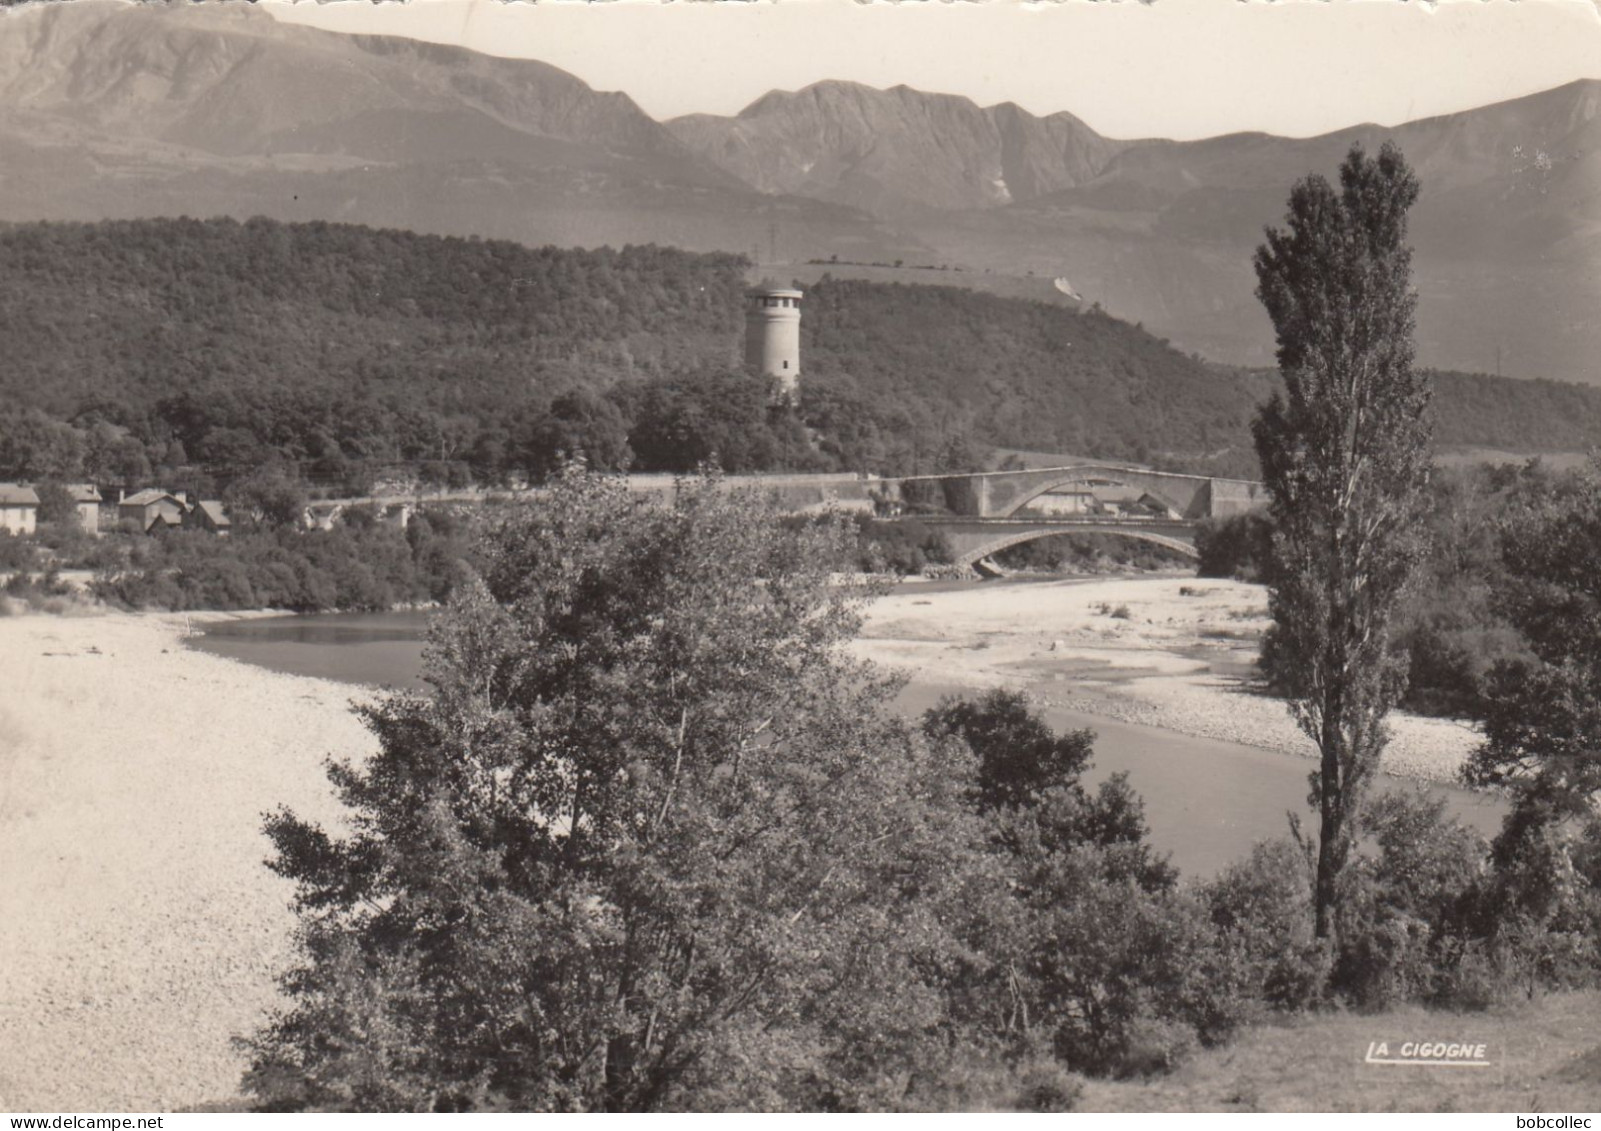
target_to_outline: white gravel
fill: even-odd
[[[286,803],[306,815],[330,823],[339,814],[322,769],[325,755],[362,756],[374,743],[347,708],[353,689],[329,682],[278,675],[184,648],[178,643],[186,618],[108,614],[67,618],[28,616],[0,619],[0,1032],[0,1111],[158,1111],[234,1098],[244,1062],[229,1040],[254,1028],[278,999],[274,979],[290,958],[289,886],[262,867],[270,847],[261,832],[262,813]]]
[[[292,956],[288,885],[265,870],[262,814],[282,804],[329,824],[340,817],[322,768],[325,756],[363,757],[375,744],[348,709],[354,689],[326,681],[274,674],[180,646],[188,617],[110,614],[77,617],[0,617],[0,1111],[152,1111],[180,1109],[233,1099],[244,1063],[230,1039],[253,1030],[279,1001],[275,978]],[[871,609],[860,655],[909,670],[931,684],[1026,686],[1062,707],[1305,756],[1311,751],[1279,702],[1252,693],[1241,679],[1209,671],[1208,656],[1248,662],[1265,621],[1265,595],[1258,586],[1184,578],[1144,578],[987,587],[940,593],[907,585]],[[1449,780],[1478,737],[1462,724],[1402,717],[1385,768],[1417,777]]]
[[[1269,626],[1263,586],[1186,577],[1138,577],[974,587],[954,592],[927,593],[912,585],[899,589],[871,608],[857,653],[932,683],[1023,687],[1058,706],[1093,715],[1311,758],[1315,749],[1294,723],[1283,702],[1260,693],[1246,674],[1254,661],[1261,633]],[[1481,737],[1466,723],[1398,714],[1391,719],[1393,735],[1383,769],[1400,776],[1455,783],[1457,771]]]

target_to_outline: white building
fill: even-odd
[[[39,499],[33,487],[12,483],[0,483],[0,529],[13,534],[33,534],[36,530]]]

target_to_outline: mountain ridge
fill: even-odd
[[[1103,139],[1077,117],[1065,111],[1039,118],[1009,102],[983,108],[964,96],[921,92],[903,84],[883,90],[858,83],[824,80],[794,92],[770,91],[730,118],[694,114],[663,123],[692,149],[761,191],[802,193],[899,214],[926,209],[986,207],[1081,183],[1121,144]],[[954,165],[944,157],[965,150],[968,156]]]
[[[1272,331],[1254,298],[1250,258],[1264,226],[1279,222],[1291,183],[1310,172],[1331,176],[1351,143],[1397,138],[1424,182],[1413,218],[1421,362],[1438,367],[1601,382],[1601,95],[1601,80],[1581,79],[1518,99],[1390,127],[1363,125],[1298,140],[1249,131],[1195,141],[1104,138],[1074,114],[1035,115],[1007,101],[984,107],[962,96],[825,80],[796,92],[770,91],[735,114],[654,121],[624,93],[599,91],[552,65],[394,37],[347,35],[284,23],[246,4],[154,5],[78,0],[5,10],[0,25],[0,220],[27,221],[191,215],[339,221],[558,246],[652,243],[743,254],[776,267],[810,261],[955,267],[943,281],[957,285],[987,273],[1021,280],[1067,278],[1083,299],[1223,363],[1270,364]]]
[[[341,35],[279,22],[247,5],[129,5],[107,0],[8,11],[0,20],[0,160],[5,171],[0,220],[91,219],[184,214],[358,221],[435,233],[507,238],[530,244],[675,243],[700,250],[750,251],[778,216],[812,247],[850,255],[909,255],[928,250],[872,216],[832,203],[758,193],[693,154],[625,94],[597,92],[567,72],[539,61],[501,59],[460,48],[392,37]]]

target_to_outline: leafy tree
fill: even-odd
[[[155,220],[13,224],[0,231],[0,333],[7,345],[0,395],[11,408],[37,408],[83,432],[102,422],[124,430],[134,447],[91,442],[86,476],[101,482],[110,459],[120,484],[166,479],[193,460],[234,475],[258,461],[465,462],[483,483],[526,468],[527,422],[512,428],[519,412],[577,390],[624,405],[619,393],[651,375],[712,372],[727,366],[739,339],[745,263],[737,257],[649,247],[569,249],[443,238],[337,224]],[[1135,461],[1152,451],[1177,470],[1249,476],[1248,418],[1272,381],[1268,373],[1207,364],[1107,315],[950,288],[823,278],[808,288],[801,409],[808,443],[796,446],[782,419],[748,455],[771,461],[762,470],[814,465],[897,474],[962,467],[997,446]],[[1601,429],[1601,389],[1442,373],[1438,399],[1441,442],[1549,452],[1585,447]],[[0,477],[40,477],[9,470],[0,438]],[[735,454],[716,438],[718,457],[732,470]],[[149,298],[148,307],[125,301],[130,286]],[[59,468],[50,474],[73,481],[84,474]],[[592,467],[608,463],[586,447]],[[346,474],[328,464],[327,482]]]
[[[1197,574],[1202,577],[1225,578],[1254,581],[1259,579],[1271,554],[1272,527],[1269,516],[1259,510],[1243,514],[1203,520],[1196,529],[1195,541],[1198,558]]]
[[[1601,549],[1601,461],[1514,508],[1502,532],[1503,573],[1497,587],[1497,605],[1519,631],[1531,655],[1498,662],[1487,678],[1482,698],[1482,717],[1486,740],[1464,772],[1470,783],[1510,787],[1516,803],[1495,843],[1494,857],[1499,883],[1496,925],[1518,924],[1528,948],[1541,953],[1564,937],[1587,949],[1592,970],[1596,961],[1594,939],[1601,920],[1601,823],[1595,807],[1601,795],[1601,581],[1594,566]],[[1539,960],[1549,968],[1555,957],[1547,953]]]
[[[35,489],[39,501],[37,519],[40,523],[59,524],[70,522],[76,524],[79,518],[77,507],[71,492],[62,484],[56,481],[46,481],[37,484]]]
[[[958,742],[927,740],[885,709],[896,686],[843,655],[863,591],[829,580],[852,542],[844,524],[783,525],[755,498],[687,484],[672,505],[641,499],[604,480],[567,475],[535,506],[508,508],[489,520],[480,572],[437,623],[427,666],[433,694],[393,698],[363,713],[380,744],[371,761],[332,770],[355,831],[337,837],[285,811],[270,819],[276,870],[298,883],[303,962],[286,980],[294,1006],[256,1036],[248,1087],[267,1106],[375,1109],[569,1109],[885,1107],[908,1103],[908,1079],[936,1080],[952,1046],[946,987],[969,959],[957,933],[982,893],[999,887],[982,866],[980,825],[961,804],[973,778],[970,757]]]
[[[152,477],[152,469],[145,446],[125,428],[104,420],[96,420],[91,423],[85,436],[84,474],[87,479],[100,484],[111,483],[143,485]]]
[[[1301,180],[1291,192],[1287,230],[1269,229],[1255,260],[1261,300],[1274,324],[1285,391],[1264,404],[1252,426],[1264,478],[1271,493],[1275,534],[1271,578],[1272,644],[1281,659],[1295,717],[1321,754],[1311,793],[1320,817],[1315,909],[1317,937],[1337,937],[1343,875],[1350,859],[1365,796],[1387,739],[1384,719],[1404,688],[1403,667],[1389,646],[1391,621],[1420,553],[1416,529],[1429,467],[1428,377],[1412,368],[1415,297],[1410,288],[1410,248],[1405,244],[1407,211],[1417,198],[1418,184],[1399,151],[1388,143],[1374,160],[1354,146],[1341,168],[1339,192],[1319,175]]]
[[[987,809],[1036,803],[1044,789],[1076,784],[1092,758],[1093,731],[1082,730],[1058,736],[1046,721],[1031,709],[1025,695],[1001,688],[974,699],[949,697],[925,714],[924,726],[932,733],[961,736],[978,758],[979,802]]]
[[[268,464],[235,481],[224,494],[230,513],[246,517],[255,525],[269,527],[288,527],[298,525],[302,520],[307,500],[304,486],[281,464]]]
[[[924,715],[924,729],[932,736],[958,736],[977,758],[976,799],[979,810],[999,819],[997,840],[1015,856],[1022,842],[1032,841],[1038,850],[1059,855],[1085,846],[1111,851],[1112,870],[1151,891],[1168,890],[1177,881],[1177,871],[1150,848],[1142,801],[1128,785],[1126,773],[1114,774],[1092,793],[1081,781],[1092,761],[1094,733],[1088,729],[1058,734],[1021,693],[998,688],[975,699],[948,697]]]
[[[0,413],[0,477],[23,480],[47,479],[68,480],[76,478],[81,471],[84,445],[81,432],[35,408],[24,408],[19,412]]]
[[[998,689],[974,699],[947,698],[923,716],[930,736],[960,736],[978,758],[975,798],[1007,876],[1006,898],[983,908],[988,931],[977,944],[991,962],[974,980],[989,985],[990,1008],[1021,1055],[1045,1051],[1075,1070],[1106,1074],[1129,1074],[1168,1069],[1200,1035],[1219,1039],[1235,1021],[1223,998],[1246,998],[1245,987],[1218,975],[1213,931],[1200,905],[1175,889],[1177,873],[1150,845],[1141,801],[1117,774],[1092,793],[1081,780],[1092,759],[1092,732],[1056,733],[1019,693]]]
[[[803,433],[789,410],[772,405],[773,382],[742,373],[724,372],[681,376],[647,383],[638,390],[629,414],[635,423],[628,440],[644,470],[687,472],[708,464],[730,473],[803,467],[812,461]]]
[[[576,390],[557,397],[542,418],[535,422],[526,445],[525,466],[537,478],[542,479],[556,472],[570,461],[581,457],[588,468],[606,471],[625,471],[632,462],[633,454],[628,445],[628,423],[616,403],[586,390]]]
[[[1430,483],[1430,511],[1427,524],[1429,551],[1418,582],[1405,599],[1395,645],[1408,659],[1406,709],[1461,719],[1479,714],[1487,679],[1498,662],[1533,658],[1517,629],[1498,606],[1495,593],[1504,586],[1506,571],[1499,543],[1507,514],[1521,511],[1529,494],[1540,492],[1543,473],[1537,468],[1478,466],[1455,470],[1437,467]]]
[[[1472,783],[1515,786],[1526,804],[1536,806],[1556,818],[1587,813],[1601,789],[1601,579],[1594,565],[1601,550],[1601,463],[1595,463],[1568,485],[1509,516],[1502,534],[1503,577],[1497,602],[1526,640],[1533,656],[1499,665],[1491,675],[1484,703],[1485,741],[1468,769]]]

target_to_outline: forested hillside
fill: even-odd
[[[986,445],[1134,459],[1194,459],[1249,449],[1248,420],[1267,383],[1258,376],[1186,356],[1139,328],[1093,310],[1080,314],[1057,306],[997,297],[961,289],[826,279],[809,289],[803,325],[803,368],[809,379],[847,377],[871,402],[917,406],[929,415],[929,428],[935,435],[964,435]]]
[[[94,401],[134,422],[158,413],[182,430],[184,416],[236,410],[219,402],[243,400],[241,424],[270,417],[288,400],[342,406],[323,420],[272,421],[289,427],[325,424],[371,440],[362,447],[412,443],[407,420],[383,420],[384,414],[487,417],[530,398],[668,367],[692,367],[733,362],[743,283],[740,259],[650,247],[578,252],[317,223],[153,220],[88,224],[16,225],[0,231],[0,331],[6,342],[3,378],[6,394],[60,415],[70,415]],[[280,445],[305,439],[268,428],[260,439]],[[175,401],[193,406],[175,414]]]
[[[977,465],[996,447],[1062,452],[1248,474],[1254,468],[1247,423],[1273,376],[1206,363],[1098,310],[1083,312],[956,289],[823,279],[809,287],[803,327],[803,401],[798,415],[768,410],[766,389],[739,368],[745,260],[648,246],[581,251],[429,236],[323,223],[178,219],[0,227],[0,394],[12,409],[0,422],[0,478],[77,478],[132,481],[197,466],[223,480],[270,461],[293,461],[314,478],[354,484],[396,463],[459,479],[545,471],[577,448],[599,466],[678,470],[712,459],[732,471],[839,468],[895,473]],[[1601,393],[1575,386],[1445,374],[1438,399],[1442,443],[1531,451],[1583,449],[1601,432]]]

